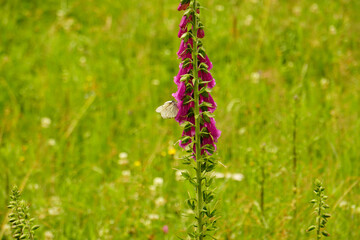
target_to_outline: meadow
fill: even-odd
[[[176,121],[161,118],[154,110],[170,98],[177,88],[173,81],[180,62],[176,55],[180,42],[177,36],[181,13],[177,11],[178,1],[47,0],[43,1],[0,0],[0,239],[11,239],[6,218],[10,190],[14,184],[20,187],[39,228],[37,232],[38,239],[169,239],[184,235],[190,220],[186,216],[185,200],[192,187],[179,178],[179,171],[185,168],[180,159],[184,153],[177,143],[182,131]],[[328,199],[330,217],[327,227],[331,240],[360,240],[360,13],[360,1],[352,0],[321,1],[263,0],[238,1],[202,0],[201,17],[205,26],[204,46],[214,66],[212,73],[217,83],[211,94],[219,105],[215,113],[218,128],[222,131],[217,147],[216,188],[219,214],[217,239],[252,240],[315,239],[314,235],[305,231],[315,220],[310,200],[314,198],[313,183],[318,178],[323,182]],[[297,168],[293,169],[294,156],[297,160]],[[294,180],[297,186],[294,196]]]

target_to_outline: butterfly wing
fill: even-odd
[[[178,112],[178,108],[176,102],[172,101],[161,113],[162,117],[166,119],[171,118],[177,117],[176,116]]]
[[[167,101],[161,106],[156,109],[156,112],[160,113],[162,117],[162,118],[167,119],[169,118],[173,118],[177,115],[178,109],[177,105],[175,101]]]

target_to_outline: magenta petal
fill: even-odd
[[[208,88],[212,88],[214,87],[216,83],[215,80],[210,73],[202,71],[199,71],[198,75],[203,81],[207,81],[208,82],[207,85]]]
[[[174,77],[174,81],[178,86],[180,82],[180,80],[182,75],[187,74],[192,68],[192,64],[190,64],[185,68],[182,67],[182,63],[180,63],[179,70],[178,74]]]
[[[183,101],[178,101],[177,105],[179,110],[178,109],[177,117],[176,115],[175,120],[180,124],[181,124],[186,121],[189,121],[189,117],[187,116],[191,108],[194,108],[194,102],[190,102],[189,104],[184,105]]]
[[[198,60],[199,58],[200,62],[203,62],[207,64],[208,66],[208,70],[211,70],[213,66],[209,58],[207,57],[209,56],[205,56],[205,58],[203,58],[200,56],[198,56]]]
[[[215,118],[210,118],[210,123],[207,122],[206,121],[204,125],[208,130],[216,143],[217,141],[217,140],[220,136],[221,135],[221,131],[217,129],[215,125],[216,123],[214,119]]]
[[[212,113],[216,110],[217,105],[210,94],[209,95],[208,97],[203,97],[205,96],[200,95],[200,104],[205,101],[206,102],[210,103],[212,106],[213,107],[209,107],[208,110],[209,111]]]
[[[185,26],[184,28],[180,28],[179,32],[178,33],[178,38],[181,38],[182,35],[187,32],[187,28]]]
[[[180,82],[179,81],[178,88],[177,92],[172,94],[172,95],[175,99],[178,102],[182,100],[185,95],[185,93],[186,87],[184,82]]]
[[[182,4],[180,3],[177,9],[178,11],[185,10],[188,8],[189,4],[189,3]]]
[[[197,37],[199,38],[203,38],[205,34],[204,35],[204,30],[202,29],[198,29],[197,33]]]
[[[202,143],[201,145],[202,147],[208,144],[213,146],[215,149],[216,151],[217,147],[214,142],[212,138],[209,137],[207,138],[202,139]],[[206,149],[202,149],[202,154],[204,154],[205,150]],[[207,151],[206,151],[208,155],[213,155]]]
[[[177,54],[178,56],[184,52],[188,47],[188,45],[191,45],[192,48],[193,44],[193,41],[190,37],[189,39],[186,43],[184,40],[181,40],[180,46],[178,51]]]
[[[188,19],[188,17],[184,15],[181,20],[180,24],[179,25],[180,28],[186,28],[188,23],[190,22],[192,18],[191,15]]]

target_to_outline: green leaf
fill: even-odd
[[[187,136],[182,137],[180,140],[182,143],[189,143],[187,142],[191,141],[191,137]]]
[[[209,107],[210,108],[214,106],[210,103],[207,102],[203,102],[198,106],[203,107]]]
[[[192,8],[188,8],[184,13],[185,16],[189,16],[193,11],[193,9]]]
[[[322,231],[322,235],[326,236],[324,237],[329,237],[330,235],[327,231],[323,230],[325,231]]]
[[[309,227],[306,231],[307,232],[309,232],[317,228],[315,227],[317,226],[313,225]]]
[[[40,226],[38,225],[36,225],[32,227],[31,230],[33,231],[37,230]]]

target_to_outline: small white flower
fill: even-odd
[[[340,208],[344,208],[348,206],[348,202],[343,200],[343,201],[340,202],[339,205]]]
[[[245,134],[246,130],[246,129],[247,128],[243,127],[239,129],[239,134],[241,135]]]
[[[335,26],[333,25],[332,24],[329,28],[329,30],[330,34],[335,35],[337,32],[337,30]]]
[[[269,145],[265,146],[266,151],[269,153],[271,153],[276,154],[278,151],[278,147],[276,146],[267,146]]]
[[[119,165],[126,165],[130,162],[126,159],[120,159],[118,162]]]
[[[156,190],[156,186],[152,185],[151,186],[150,184],[149,189],[151,192],[155,192]]]
[[[126,170],[122,171],[122,176],[126,177],[130,177],[131,175],[131,171],[129,170]]]
[[[3,228],[3,229],[5,236],[10,236],[11,234],[11,226],[9,224],[5,224]]]
[[[98,233],[100,237],[102,237],[108,234],[109,233],[109,229],[107,228],[102,227],[99,231]]]
[[[358,207],[355,209],[355,213],[360,214],[360,207]]]
[[[164,181],[163,178],[159,177],[155,177],[157,178],[154,178],[153,183],[153,185],[158,187],[162,186]]]
[[[249,147],[247,148],[246,149],[247,152],[252,152],[254,150],[250,147]]]
[[[146,226],[150,226],[151,225],[151,221],[148,219],[141,219],[140,222],[144,224]]]
[[[325,78],[323,78],[320,80],[320,84],[323,89],[327,89],[329,85],[329,80]]]
[[[222,5],[217,5],[216,4],[215,9],[220,12],[224,11],[224,6]]]
[[[225,179],[231,179],[232,178],[232,174],[230,173],[225,173]]]
[[[61,200],[59,196],[51,196],[50,198],[50,202],[54,205],[59,206],[61,205]]]
[[[287,64],[287,67],[292,68],[294,67],[294,63],[291,61],[290,60]]]
[[[244,179],[244,175],[240,173],[233,173],[231,177],[232,180],[237,181],[242,181]]]
[[[258,72],[255,72],[251,73],[251,79],[254,84],[258,84],[260,80],[260,73]]]
[[[182,172],[186,170],[177,170],[175,173],[175,177],[176,181],[180,181],[185,179],[182,177]]]
[[[250,26],[252,24],[253,20],[253,16],[251,15],[247,15],[244,21],[245,26]]]
[[[56,216],[60,215],[61,211],[61,208],[56,206],[54,207],[52,207],[48,209],[48,214],[51,216]]]
[[[80,57],[79,61],[81,65],[84,65],[85,64],[87,60],[85,56],[81,56],[83,57]]]
[[[51,138],[51,139],[48,140],[48,145],[51,146],[55,146],[56,144],[56,140]]]
[[[310,11],[314,13],[317,13],[318,11],[318,5],[315,3],[313,3],[310,7]]]
[[[293,13],[298,16],[299,15],[301,14],[302,10],[303,9],[299,6],[295,6],[293,9]]]
[[[169,56],[171,53],[170,49],[165,49],[164,54],[164,55]]]
[[[220,178],[224,178],[225,177],[224,173],[218,172],[214,172],[214,177],[218,179]]]
[[[155,201],[155,205],[158,207],[165,205],[166,201],[163,197],[158,197]]]
[[[29,189],[34,190],[38,190],[39,189],[39,185],[37,184],[29,184]]]
[[[119,154],[119,159],[127,159],[128,158],[128,154],[126,152],[122,152],[120,153]]]
[[[148,219],[153,220],[158,220],[159,219],[159,215],[155,214],[149,214],[148,217]]]
[[[54,239],[54,236],[52,232],[50,231],[46,231],[44,234],[44,239],[46,240],[50,240]]]
[[[158,79],[154,79],[154,81],[153,79],[151,83],[153,84],[151,85],[157,86],[161,83],[160,82]]]
[[[66,12],[65,11],[61,9],[62,10],[58,10],[57,12],[57,16],[60,18],[64,17],[66,14]]]
[[[43,117],[42,119],[41,117],[41,127],[44,128],[49,128],[49,127],[51,124],[51,119],[47,117]]]

